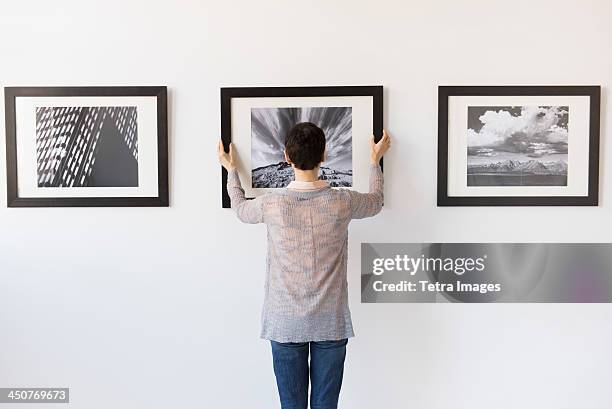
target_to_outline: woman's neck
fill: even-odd
[[[295,178],[296,181],[307,182],[313,182],[317,180],[318,180],[319,168],[320,167],[315,167],[314,169],[310,170],[303,170],[293,167]]]

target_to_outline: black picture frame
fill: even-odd
[[[7,181],[7,207],[169,207],[168,170],[168,131],[167,108],[167,86],[87,86],[35,87],[11,87],[4,87],[5,105]],[[156,98],[157,108],[158,195],[154,197],[50,197],[40,198],[18,197],[18,190],[16,114],[15,107],[16,98],[23,97],[104,97],[108,96],[119,97],[150,96]]]
[[[375,86],[315,86],[283,87],[222,87],[220,91],[221,111],[221,138],[226,153],[232,140],[231,117],[231,102],[233,98],[281,97],[325,97],[348,96],[373,96],[373,128],[372,132],[376,142],[382,137],[383,127],[383,86],[377,85]],[[227,172],[222,166],[222,193],[221,198],[223,208],[231,208],[231,201],[227,191]],[[382,158],[379,162],[382,170],[383,166]]]
[[[597,206],[599,193],[600,107],[601,86],[438,86],[438,151],[437,184],[437,206]],[[589,149],[588,196],[486,196],[460,197],[448,195],[448,131],[449,97],[454,96],[578,96],[586,96],[590,97],[589,130]]]

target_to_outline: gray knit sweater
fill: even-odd
[[[239,219],[246,223],[265,223],[267,227],[267,266],[264,303],[261,317],[262,323],[260,338],[282,342],[300,342],[343,339],[354,336],[348,302],[347,278],[348,227],[350,220],[373,216],[381,210],[383,199],[383,176],[379,166],[373,163],[370,167],[370,193],[361,193],[345,189],[335,189],[326,185],[315,190],[280,189],[276,192],[267,193],[252,200],[246,200],[236,169],[228,172],[227,187],[233,207]]]

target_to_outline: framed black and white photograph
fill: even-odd
[[[597,206],[598,202],[600,86],[439,86],[438,149],[438,206]]]
[[[247,197],[252,198],[275,189],[286,187],[293,178],[293,170],[284,157],[284,143],[289,130],[296,124],[302,122],[312,122],[324,131],[326,138],[326,160],[321,164],[319,177],[328,181],[332,187],[367,191],[369,176],[369,139],[375,134],[376,140],[382,136],[382,86],[340,86],[336,87],[277,87],[221,88],[221,126],[223,141],[226,151],[232,141],[236,152],[239,176]],[[222,168],[222,204],[225,209],[231,206],[226,187],[227,172]]]
[[[7,166],[7,206],[12,207],[109,206],[168,206],[167,119],[167,89],[162,86],[140,87],[5,87]]]

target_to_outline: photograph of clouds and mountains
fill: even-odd
[[[567,186],[568,164],[568,130],[569,106],[468,106],[467,152],[467,186]]]

